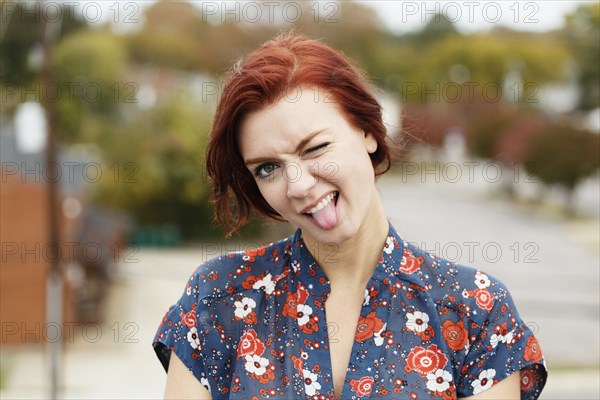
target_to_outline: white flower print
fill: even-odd
[[[447,371],[443,369],[439,369],[427,375],[427,382],[426,384],[428,389],[433,391],[442,392],[448,389],[452,380],[452,375]]]
[[[201,384],[211,393],[211,388],[208,379],[202,377],[200,380]]]
[[[237,301],[234,303],[235,309],[234,313],[236,317],[240,319],[244,319],[244,318],[251,313],[256,306],[256,302],[252,299],[247,297],[243,297],[241,301]]]
[[[317,375],[305,369],[302,371],[304,380],[305,387],[305,391],[308,396],[311,396],[315,395],[317,391],[321,389],[321,384],[317,382]]]
[[[306,324],[310,319],[311,314],[312,316],[313,311],[311,307],[307,305],[303,304],[298,304],[297,307],[298,324],[301,326]]]
[[[369,290],[367,289],[365,289],[364,299],[363,302],[363,306],[369,305],[370,301],[370,297]]]
[[[495,369],[487,369],[480,372],[478,378],[474,380],[471,384],[473,388],[473,395],[478,394],[490,388],[493,384],[493,379],[496,373]]]
[[[295,261],[292,261],[291,265],[293,272],[297,273],[300,267],[300,263],[297,260],[293,260]]]
[[[394,243],[394,239],[392,236],[388,236],[383,250],[387,254],[391,254],[395,246]]]
[[[384,337],[381,336],[381,335],[386,329],[387,323],[384,323],[384,324],[379,332],[376,332],[374,335],[374,341],[377,347],[382,345],[384,341]]]
[[[490,343],[494,349],[499,343],[510,343],[512,340],[514,335],[514,331],[510,331],[504,335],[498,334],[492,334],[490,338]]]
[[[479,289],[483,289],[489,287],[490,285],[490,281],[487,275],[483,273],[479,272],[478,271],[475,275],[475,280],[474,282]]]
[[[196,327],[192,327],[188,332],[187,335],[187,339],[190,344],[192,348],[200,350],[200,342]]]
[[[244,358],[246,359],[245,366],[246,370],[250,373],[253,373],[259,376],[263,375],[266,371],[266,367],[270,364],[269,363],[268,359],[259,356],[254,354],[255,355],[248,355]]]
[[[426,313],[418,311],[413,312],[415,313],[406,313],[408,320],[406,323],[407,329],[419,333],[423,332],[427,329],[428,325],[429,317]]]
[[[257,289],[264,290],[266,294],[267,294],[271,295],[275,288],[275,284],[272,280],[272,275],[269,273],[264,277],[260,280],[256,281],[253,286],[253,289]]]

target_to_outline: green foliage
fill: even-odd
[[[109,32],[101,30],[82,30],[67,37],[56,46],[53,53],[53,60],[56,72],[55,77],[61,94],[57,103],[60,121],[61,133],[61,139],[70,142],[80,141],[89,142],[102,140],[95,133],[97,129],[85,129],[96,123],[90,120],[101,118],[114,118],[123,99],[124,94],[122,76],[125,70],[127,55],[121,41]]]
[[[561,36],[565,39],[569,47],[577,62],[578,68],[578,78],[581,95],[579,101],[579,108],[583,110],[589,110],[595,108],[600,107],[600,69],[599,65],[600,55],[600,4],[597,2],[592,3],[579,6],[574,12],[566,17],[565,25],[561,32]]]
[[[571,192],[580,181],[596,172],[600,165],[600,136],[587,131],[581,130],[565,125],[556,125],[543,134],[533,140],[527,150],[524,161],[529,172],[539,177],[541,181],[548,185],[561,185]]]
[[[204,30],[202,21],[200,16],[192,4],[185,2],[168,2],[160,1],[145,10],[144,18],[145,22],[140,31],[127,37],[129,50],[134,60],[140,63],[149,62],[155,65],[170,68],[190,70],[198,67],[198,59],[201,48],[198,42]]]
[[[0,15],[2,22],[0,41],[0,83],[24,86],[33,82],[37,75],[39,65],[33,65],[29,61],[33,51],[41,52],[42,34],[44,16],[40,7],[36,7],[30,2],[10,2],[10,4],[1,4],[2,15]],[[47,29],[51,30],[58,27],[57,41],[86,26],[86,24],[74,10],[72,6],[60,4],[60,13],[64,16],[70,16],[62,21],[48,24]]]
[[[451,35],[430,45],[422,51],[419,66],[409,73],[403,83],[405,89],[407,81],[417,83],[419,91],[403,97],[410,101],[426,98],[422,93],[424,89],[442,91],[443,86],[453,81],[459,84],[470,82],[476,94],[481,94],[483,86],[492,85],[501,90],[505,79],[509,73],[517,73],[523,83],[538,86],[546,82],[559,82],[567,79],[563,67],[570,56],[564,46],[555,45],[549,46],[543,38],[531,37],[525,40],[523,36],[493,34],[463,36]],[[452,75],[452,66],[459,66],[465,71],[464,82]],[[466,87],[462,93],[470,93]],[[525,90],[521,90],[521,95],[525,94]],[[403,87],[397,88],[402,93]]]
[[[96,188],[95,200],[103,204],[129,212],[140,226],[150,226],[174,224],[180,228],[184,237],[205,236],[212,217],[212,209],[208,206],[209,188],[204,166],[204,155],[211,118],[202,106],[184,93],[164,100],[155,108],[143,111],[130,110],[131,122],[115,127],[116,131],[105,140],[103,159],[105,173]]]
[[[36,72],[29,65],[28,61],[29,55],[35,44],[41,42],[41,25],[38,18],[33,14],[24,14],[23,5],[17,3],[15,11],[10,16],[6,15],[2,15],[2,19],[7,18],[6,26],[2,28],[4,32],[0,41],[0,54],[2,54],[0,61],[0,80],[4,84],[24,85],[30,82],[34,79]]]

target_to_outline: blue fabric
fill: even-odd
[[[378,264],[367,286],[341,399],[453,398],[470,396],[485,390],[515,372],[520,370],[522,399],[537,399],[544,385],[547,373],[539,345],[533,334],[519,316],[507,288],[496,279],[468,266],[458,265],[430,254],[403,240],[390,224],[389,234]],[[263,248],[221,256],[199,266],[190,278],[180,300],[167,311],[152,343],[166,371],[172,350],[212,394],[212,399],[334,399],[328,342],[335,336],[335,329],[328,329],[324,306],[330,291],[329,281],[304,244],[300,229],[294,235]]]

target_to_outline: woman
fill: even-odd
[[[390,158],[380,106],[368,90],[367,82],[345,57],[319,42],[295,35],[282,35],[260,47],[234,68],[226,83],[217,109],[206,161],[213,184],[218,219],[233,231],[245,223],[251,209],[273,218],[287,220],[298,228],[294,235],[260,249],[225,255],[202,264],[192,275],[180,300],[166,313],[154,341],[155,350],[168,373],[166,393],[167,398],[246,399],[279,399],[522,398],[537,398],[546,381],[546,371],[537,340],[519,317],[507,289],[495,279],[469,267],[454,264],[431,255],[402,239],[387,220],[375,184],[376,176],[388,170]]]

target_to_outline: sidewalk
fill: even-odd
[[[383,201],[389,217],[405,240],[423,244],[429,250],[440,250],[440,256],[460,258],[461,263],[475,266],[503,280],[510,289],[523,319],[536,329],[548,362],[549,380],[542,399],[600,399],[599,341],[600,317],[599,291],[600,275],[597,230],[590,226],[598,221],[574,224],[542,217],[503,201],[486,198],[486,192],[472,187],[457,190],[457,186],[427,185],[402,182],[392,177],[383,179],[379,183]],[[83,326],[77,331],[74,342],[65,346],[63,365],[63,399],[162,399],[165,374],[151,347],[152,337],[165,311],[181,294],[187,279],[195,267],[208,256],[200,250],[174,250],[142,249],[129,257],[130,262],[119,266],[107,309],[107,320],[103,325]],[[19,348],[2,348],[1,357],[3,376],[2,399],[42,399],[48,397],[48,380],[43,346],[23,346]],[[502,255],[496,256],[491,250],[500,248]],[[472,252],[465,251],[464,243],[469,243]],[[215,245],[204,248],[215,252]]]

